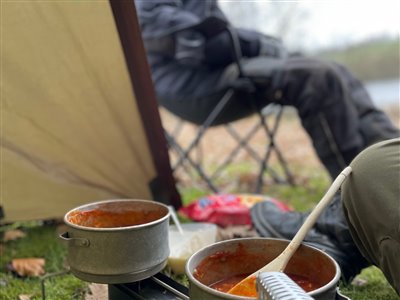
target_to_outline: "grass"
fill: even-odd
[[[29,295],[31,300],[42,299],[41,288],[42,278],[22,279],[15,276],[6,271],[6,266],[13,258],[30,257],[42,257],[46,259],[46,272],[50,275],[66,270],[65,262],[66,250],[58,238],[58,228],[53,225],[45,225],[35,222],[13,224],[12,227],[17,227],[23,230],[27,236],[18,240],[2,243],[0,249],[1,253],[0,290],[0,299],[9,300],[19,299],[19,295]],[[294,187],[282,185],[267,185],[263,192],[268,195],[287,202],[298,210],[306,210],[312,207],[320,198],[329,184],[329,180],[324,172],[317,171],[313,168],[298,168],[294,165],[294,171],[297,175],[296,180],[299,184]],[[363,285],[341,285],[339,290],[353,300],[364,300],[368,299],[383,300],[394,300],[399,298],[385,279],[380,270],[374,267],[366,268],[358,277],[358,281]],[[45,283],[46,299],[85,299],[85,295],[88,291],[88,283],[82,281],[69,274],[46,278]],[[205,195],[205,190],[191,187],[179,187],[185,204],[197,198]],[[231,174],[224,179],[230,180]],[[2,227],[1,231],[5,231],[7,227]]]
[[[52,277],[51,276],[66,270],[65,263],[66,250],[57,238],[57,228],[53,225],[43,225],[40,223],[33,224],[29,223],[19,223],[19,228],[26,233],[26,237],[14,241],[10,241],[2,244],[0,282],[1,280],[0,299],[9,300],[19,299],[18,297],[22,295],[29,295],[31,300],[42,299],[42,281],[45,285],[45,293],[46,299],[83,299],[87,289],[87,284],[70,274],[60,275]],[[14,258],[25,258],[28,257],[46,258],[46,276],[50,276],[49,278],[18,278],[15,275],[5,271],[9,262]]]

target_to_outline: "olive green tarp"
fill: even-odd
[[[159,200],[153,195],[164,191],[152,191],[149,186],[156,181],[155,189],[172,189],[161,201],[169,203],[176,201],[175,188],[172,184],[166,145],[163,136],[154,94],[150,89],[143,90],[143,84],[152,87],[149,72],[135,69],[135,61],[146,65],[142,42],[137,36],[139,31],[133,1],[1,1],[1,63],[0,198],[6,221],[55,218],[61,217],[70,209],[82,204],[104,199],[136,198]],[[123,55],[133,48],[130,58]],[[140,105],[150,105],[150,109],[141,109]],[[159,139],[150,143],[153,134]],[[163,168],[168,171],[160,175],[159,170]],[[149,117],[149,112],[157,112]],[[162,156],[157,158],[158,151]],[[125,39],[128,44],[121,43]]]

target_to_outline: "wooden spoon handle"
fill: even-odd
[[[229,294],[240,295],[249,295],[255,291],[255,283],[256,277],[259,273],[268,272],[274,272],[278,271],[283,272],[292,256],[298,248],[308,232],[313,226],[324,209],[330,202],[337,191],[343,182],[352,170],[350,167],[346,167],[338,176],[334,181],[325,194],[309,215],[292,240],[280,255],[263,267],[238,283],[228,291]]]
[[[288,262],[294,253],[300,245],[306,235],[313,226],[323,211],[328,205],[331,201],[336,192],[338,191],[341,185],[346,178],[352,171],[351,167],[346,167],[337,177],[327,191],[323,197],[315,207],[309,215],[292,240],[285,249],[280,255],[281,257],[285,256],[286,260],[280,271],[284,270]]]

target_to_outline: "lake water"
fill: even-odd
[[[397,103],[400,107],[400,78],[393,79],[383,80],[377,81],[365,82],[365,85],[371,96],[375,104],[379,107],[383,107]]]

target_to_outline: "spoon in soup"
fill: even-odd
[[[227,292],[230,294],[245,296],[250,295],[255,292],[256,278],[259,273],[270,272],[283,272],[291,258],[298,248],[308,232],[313,226],[322,212],[328,205],[331,201],[333,197],[338,190],[345,179],[352,171],[351,167],[346,167],[337,177],[334,181],[318,204],[316,205],[292,240],[280,255],[263,267],[245,278],[234,286]]]

